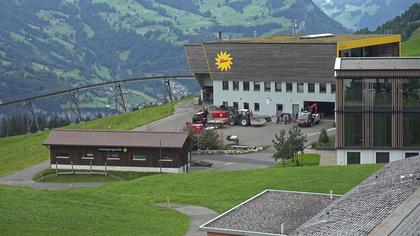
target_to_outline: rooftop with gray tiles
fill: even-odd
[[[339,235],[343,236],[352,235],[366,235],[385,220],[390,214],[394,210],[400,205],[418,189],[420,185],[420,157],[412,157],[407,159],[389,163],[329,206],[324,209],[294,231],[290,235]],[[413,213],[418,219],[418,210]],[[405,224],[411,225],[411,221],[409,220]],[[409,219],[413,218],[412,215]]]
[[[272,234],[281,235],[281,228],[283,223],[283,233],[288,234],[337,199],[339,196],[335,195],[311,193],[287,191],[275,190],[266,190],[240,205],[201,226],[200,228],[207,231],[223,233],[253,233],[258,232],[259,235]]]

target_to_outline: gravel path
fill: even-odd
[[[32,179],[33,176],[39,172],[49,167],[49,159],[43,162],[31,167],[25,169],[10,175],[2,177],[0,177],[0,185],[23,186],[30,187],[36,189],[47,189],[51,190],[58,189],[65,189],[85,187],[93,187],[103,185],[104,183],[95,182],[83,183],[46,183],[34,182]]]
[[[158,204],[158,206],[173,209],[178,211],[189,216],[190,216],[191,219],[189,229],[185,235],[186,236],[205,236],[207,232],[201,231],[198,228],[198,227],[208,221],[218,216],[218,213],[210,209],[204,207],[198,206],[189,205],[165,204]]]

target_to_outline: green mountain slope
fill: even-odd
[[[420,28],[415,31],[415,32],[407,41],[403,42],[402,47],[402,55],[405,56],[420,56]]]
[[[408,7],[417,2],[420,2],[420,0],[368,0],[370,1],[362,0],[314,0],[315,3],[328,15],[349,29],[357,30],[361,28],[368,28],[372,31],[381,24],[404,12]]]
[[[326,15],[309,0],[206,0],[123,0],[119,1],[109,0],[88,0],[84,1],[68,0],[51,0],[35,1],[5,0],[0,3],[0,20],[2,27],[0,34],[0,91],[0,101],[12,97],[33,95],[44,91],[126,77],[130,75],[169,71],[187,71],[182,44],[216,38],[217,31],[223,31],[226,38],[268,34],[290,33],[293,19],[298,19],[299,32],[304,33],[329,32],[336,33],[346,33],[346,29]],[[159,82],[136,86],[145,93],[144,99],[159,98],[165,91]],[[96,98],[107,96],[105,92],[95,91],[87,95],[88,104],[103,104],[105,101]],[[187,82],[184,86],[192,88]]]

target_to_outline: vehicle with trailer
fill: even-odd
[[[318,107],[317,103],[309,103],[305,109],[304,107],[298,115],[296,122],[299,127],[309,127],[320,123],[321,119],[321,116],[319,112],[318,111]]]

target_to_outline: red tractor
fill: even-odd
[[[321,119],[320,113],[318,111],[318,104],[316,103],[308,103],[308,104],[305,109],[304,107],[299,114],[297,120],[296,118],[296,122],[301,128],[302,126],[307,127],[312,126],[316,124],[319,124]]]

